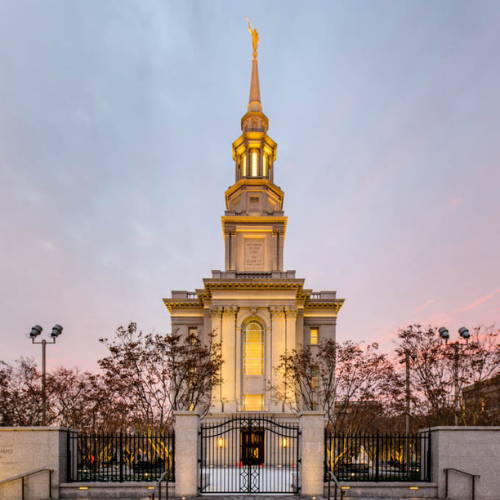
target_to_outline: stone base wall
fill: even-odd
[[[373,498],[389,499],[392,498],[396,500],[409,499],[433,499],[437,498],[437,483],[405,483],[383,482],[350,482],[340,484],[348,489],[344,490],[345,497],[352,499],[358,498],[362,499]],[[328,499],[328,485],[325,483],[324,492],[324,496]],[[334,499],[334,484],[331,482],[331,498]],[[340,492],[337,497],[340,498]]]
[[[432,480],[439,484],[439,497],[444,497],[445,491],[445,468],[455,468],[481,477],[476,480],[476,500],[500,500],[500,427],[453,427],[434,427],[423,431],[431,430],[431,458]],[[471,500],[471,478],[450,471],[448,497],[454,500]]]
[[[52,498],[59,499],[59,483],[66,478],[66,444],[68,429],[56,427],[0,427],[0,480],[41,468],[46,467],[53,470],[52,479]],[[25,479],[25,498],[31,500],[39,500],[48,498],[48,472],[42,472]],[[11,500],[15,498],[21,498],[21,481],[17,480],[4,484],[0,484],[0,500]]]
[[[158,489],[154,490],[148,489],[155,486],[156,483],[146,482],[108,483],[91,483],[83,482],[81,483],[69,483],[61,484],[60,489],[60,499],[77,499],[81,498],[94,499],[99,499],[142,500],[149,499],[152,493],[155,492],[155,496],[158,500]],[[169,484],[168,497],[174,499],[175,487],[173,483]],[[165,483],[162,486],[162,499],[166,499]]]

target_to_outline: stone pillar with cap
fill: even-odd
[[[190,497],[197,496],[197,487],[198,483],[197,479],[198,465],[198,435],[200,415],[196,412],[184,411],[175,411],[175,495],[178,497]]]
[[[306,496],[322,496],[324,485],[324,455],[325,457],[324,441],[325,414],[321,411],[304,411],[300,416],[299,422],[301,433],[301,495]]]

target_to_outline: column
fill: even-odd
[[[209,311],[211,322],[211,331],[215,334],[215,338],[221,345],[221,349],[224,359],[227,359],[224,355],[224,339],[225,335],[223,322],[224,310],[223,306],[213,306]],[[212,395],[213,412],[222,412],[222,385],[213,386]],[[223,377],[224,363],[221,368],[222,374]]]
[[[176,411],[175,416],[175,495],[178,497],[189,497],[197,495],[198,459],[198,442],[199,414],[195,412],[181,411]]]
[[[300,415],[299,422],[301,433],[301,481],[302,485],[301,496],[323,496],[324,482],[324,455],[325,457],[324,442],[325,414],[319,411],[305,411]]]

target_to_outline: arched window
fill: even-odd
[[[263,375],[264,369],[264,334],[262,326],[257,321],[251,321],[246,326],[244,330],[243,347],[243,355],[244,375]]]

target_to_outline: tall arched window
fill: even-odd
[[[257,321],[251,321],[245,326],[244,333],[243,351],[244,357],[243,362],[245,375],[263,375],[264,369],[264,334],[262,326]]]

